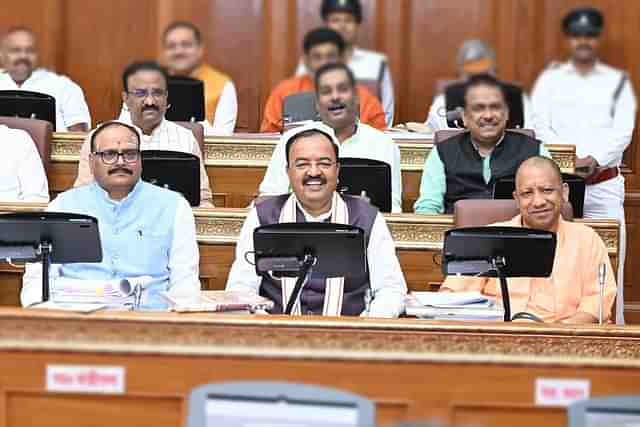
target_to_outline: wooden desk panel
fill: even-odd
[[[505,425],[538,426],[543,415],[546,427],[564,426],[565,410],[535,407],[534,390],[536,378],[573,378],[590,380],[592,396],[640,392],[640,328],[630,327],[568,327],[520,324],[477,324],[348,318],[289,318],[278,316],[253,317],[213,315],[180,315],[165,313],[99,313],[80,315],[34,310],[0,309],[0,407],[5,409],[0,426],[33,425],[68,426],[68,414],[75,413],[74,424],[87,425],[98,416],[101,424],[178,426],[186,416],[186,397],[192,388],[205,383],[244,380],[271,380],[301,382],[339,388],[366,396],[376,403],[380,426],[412,418],[439,417],[448,422],[473,420],[475,426],[495,426],[498,419],[511,422]],[[83,395],[48,393],[45,389],[45,371],[48,364],[123,366],[126,370],[126,389],[123,395]]]
[[[213,186],[214,202],[217,207],[238,208],[245,208],[256,194],[279,136],[255,134],[239,134],[228,137],[211,137],[205,138],[204,156],[206,169]],[[84,140],[84,133],[55,133],[51,150],[52,165],[49,174],[50,190],[54,195],[71,187],[77,173],[77,165],[80,148]],[[429,140],[406,140],[396,140],[400,150],[403,185],[403,212],[413,212],[413,205],[419,195],[420,181],[425,160],[434,144]],[[575,165],[575,146],[549,145],[548,147],[554,158],[565,172],[572,172]]]

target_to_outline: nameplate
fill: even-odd
[[[54,392],[110,394],[124,394],[125,390],[125,368],[116,366],[65,365],[47,365],[46,372],[46,390]]]
[[[590,398],[590,380],[559,379],[543,378],[537,378],[535,384],[535,404],[539,406],[554,406],[565,407],[575,401]]]

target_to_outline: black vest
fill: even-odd
[[[540,153],[540,141],[517,132],[506,131],[503,139],[495,148],[490,159],[491,179],[486,184],[483,175],[483,159],[473,145],[471,141],[470,133],[466,132],[446,140],[437,145],[438,154],[444,166],[446,181],[446,190],[444,198],[445,213],[452,213],[454,203],[459,200],[466,199],[491,199],[494,185],[497,179],[515,175],[519,166],[523,161]]]
[[[363,277],[345,278],[342,311],[341,315],[359,315],[365,308],[365,300],[368,296],[370,285],[368,274]],[[365,245],[368,247],[371,232],[378,210],[367,202],[357,197],[342,195],[347,207],[349,215],[349,224],[363,229],[365,233]],[[302,314],[316,314],[321,315],[323,311],[325,288],[325,278],[314,278],[313,273],[310,281],[306,284],[300,296]],[[268,198],[258,204],[256,208],[259,221],[261,226],[271,224],[278,223],[281,211],[289,196],[288,194]],[[276,303],[271,313],[278,314],[283,312],[282,292],[279,280],[262,278],[259,294],[269,299]],[[305,222],[304,214],[297,208],[296,222]]]

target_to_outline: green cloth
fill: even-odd
[[[440,214],[444,213],[444,196],[446,192],[446,179],[444,165],[439,156],[436,145],[434,146],[426,160],[423,170],[420,188],[420,195],[414,206],[415,213],[422,214]],[[486,184],[490,181],[491,177],[490,160],[491,162],[491,153],[483,159],[483,176]],[[540,143],[540,156],[551,158],[551,155],[544,145]]]

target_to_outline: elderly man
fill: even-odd
[[[41,158],[33,141],[28,133],[22,130],[10,128],[0,124],[0,139],[5,149],[0,157],[0,202],[49,202],[49,197],[47,179]]]
[[[266,103],[264,115],[260,130],[262,132],[280,132],[284,129],[283,114],[283,104],[286,97],[295,94],[314,91],[315,72],[325,64],[344,61],[345,42],[339,34],[331,29],[321,28],[309,32],[305,37],[303,45],[305,66],[308,72],[307,74],[282,81],[273,89]],[[365,87],[357,84],[357,92],[360,103],[359,110],[360,121],[378,129],[386,128],[385,116],[380,103]]]
[[[637,106],[633,88],[627,73],[600,62],[598,52],[604,21],[602,14],[594,8],[579,8],[570,12],[563,20],[563,27],[572,56],[568,62],[552,64],[540,75],[534,86],[532,99],[536,118],[536,132],[546,144],[572,144],[576,146],[576,173],[581,174],[586,180],[584,211],[585,218],[613,218],[621,222],[621,253],[618,271],[618,283],[623,284],[624,253],[626,246],[624,204],[625,194],[624,179],[619,169],[626,147],[630,144],[634,129]],[[623,285],[618,287],[617,323],[623,323]]]
[[[341,304],[329,304],[325,281],[312,278],[309,284],[303,289],[300,300],[302,313],[333,315],[366,315],[380,317],[395,317],[403,312],[406,286],[395,252],[393,241],[382,215],[372,206],[358,197],[342,196],[336,193],[337,180],[339,169],[338,144],[331,128],[316,122],[285,132],[285,149],[289,179],[293,188],[293,194],[270,197],[264,200],[251,210],[243,226],[236,250],[236,257],[226,285],[226,290],[240,290],[258,293],[276,302],[274,312],[281,313],[287,302],[281,284],[277,281],[265,280],[256,275],[254,267],[245,260],[245,253],[253,251],[252,232],[258,226],[281,222],[310,222],[339,221],[360,227],[365,231],[367,246],[368,276],[362,282],[346,279],[338,292],[343,295],[338,298]]]
[[[207,135],[230,135],[234,132],[238,110],[236,90],[230,77],[203,62],[205,50],[200,30],[192,22],[176,21],[169,25],[164,31],[162,39],[163,55],[166,66],[170,75],[189,77],[204,81],[205,109],[205,121],[201,122]],[[124,103],[119,120],[128,120],[128,111]]]
[[[360,28],[363,20],[362,6],[360,0],[323,0],[321,7],[321,16],[326,26],[340,33],[345,42],[345,62],[353,72],[358,80],[376,81],[385,115],[386,124],[389,128],[393,125],[394,109],[394,93],[392,80],[387,58],[383,53],[364,49],[356,45]],[[295,74],[302,75],[307,72],[303,61],[301,61]]]
[[[199,255],[195,234],[195,223],[192,211],[186,200],[177,193],[141,181],[140,136],[136,128],[123,123],[112,121],[101,125],[91,136],[90,167],[95,180],[92,184],[70,190],[61,194],[49,205],[48,210],[89,215],[98,219],[103,258],[102,263],[90,264],[85,263],[53,265],[51,272],[52,293],[55,297],[57,278],[100,280],[148,276],[152,278],[143,297],[143,305],[150,308],[164,307],[164,303],[158,293],[163,291],[183,295],[197,294],[200,289],[198,275]],[[27,266],[23,281],[21,300],[23,307],[42,301],[41,284],[42,271],[40,265],[32,264]]]
[[[201,207],[212,207],[212,195],[199,144],[192,131],[165,119],[164,115],[168,107],[167,102],[167,74],[156,62],[137,62],[128,66],[123,73],[123,90],[122,97],[131,114],[130,121],[122,120],[135,126],[142,131],[141,150],[165,150],[183,152],[193,154],[200,158]],[[90,145],[88,137],[84,143],[81,150],[77,176],[74,187],[90,183],[93,179],[89,164]]]
[[[484,74],[496,75],[496,58],[494,49],[484,41],[472,39],[466,40],[460,48],[457,55],[458,77],[461,81],[459,85],[473,75]],[[443,92],[435,96],[432,104],[425,124],[433,131],[449,128],[447,117],[447,101]],[[518,93],[516,91],[522,92],[521,98],[524,118],[524,124],[523,128],[533,128],[534,124],[532,107],[528,97],[518,87],[511,85],[513,92]]]
[[[509,293],[513,312],[528,312],[547,322],[578,323],[594,323],[598,321],[600,303],[598,273],[602,263],[606,266],[605,288],[602,302],[605,320],[609,319],[616,294],[616,284],[606,246],[596,232],[588,226],[565,221],[561,216],[561,206],[568,201],[568,186],[562,183],[560,170],[552,160],[542,157],[532,157],[522,163],[517,173],[514,197],[519,206],[520,214],[508,222],[495,225],[518,227],[524,227],[555,232],[558,237],[552,275],[548,278],[509,278]],[[486,295],[500,298],[499,280],[492,278],[447,277],[441,289],[445,291],[479,291]]]
[[[392,173],[392,212],[402,212],[402,190],[399,147],[390,138],[382,132],[358,120],[358,106],[359,102],[354,75],[346,65],[337,63],[323,65],[316,73],[315,77],[316,99],[316,107],[324,124],[332,128],[340,144],[340,157],[364,158],[382,161],[390,165]],[[261,194],[281,194],[289,192],[290,185],[286,170],[285,149],[286,144],[284,139],[276,146],[265,175],[259,189]]]
[[[435,146],[425,161],[420,190],[420,195],[414,206],[415,213],[428,214],[453,213],[453,204],[458,200],[471,199],[492,198],[493,187],[498,179],[513,176],[521,162],[532,156],[540,155],[551,156],[539,141],[517,132],[505,131],[509,113],[502,85],[494,78],[488,75],[478,75],[470,78],[465,89],[463,119],[469,131],[444,141]]]
[[[9,30],[3,38],[0,53],[0,63],[6,68],[0,72],[0,90],[23,90],[43,93],[54,97],[56,102],[56,131],[86,131],[90,128],[91,120],[89,109],[86,103],[82,89],[67,77],[56,74],[43,68],[37,68],[38,62],[38,53],[35,35],[30,29],[23,27],[16,27]]]

